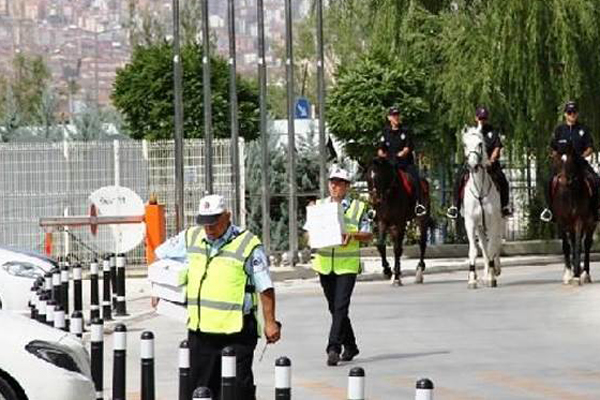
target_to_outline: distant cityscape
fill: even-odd
[[[0,74],[9,77],[13,75],[12,65],[15,54],[41,55],[49,69],[52,77],[52,87],[60,93],[67,94],[69,85],[75,84],[80,89],[72,96],[71,111],[65,101],[61,103],[62,112],[76,111],[84,104],[97,101],[100,106],[110,105],[110,95],[117,70],[129,61],[131,50],[130,36],[131,32],[132,10],[137,13],[147,12],[165,25],[166,36],[170,37],[172,29],[172,0],[0,0]],[[257,29],[256,0],[236,0],[236,39],[238,71],[243,74],[256,74],[257,46]],[[274,54],[276,48],[283,45],[285,29],[284,2],[280,0],[264,0],[267,49],[267,64],[272,67],[279,67],[283,64]],[[211,0],[209,9],[211,33],[216,39],[218,52],[228,54],[227,2],[223,0]],[[293,1],[293,20],[301,19],[309,12],[310,0]],[[191,0],[179,0],[182,11],[184,3]]]

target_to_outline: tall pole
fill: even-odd
[[[262,194],[262,242],[268,254],[271,248],[270,239],[270,202],[269,183],[270,179],[269,168],[269,156],[268,147],[269,141],[267,129],[267,82],[265,52],[264,10],[263,5],[263,0],[257,0],[258,45],[258,66],[259,88],[260,116],[261,156]]]
[[[212,120],[211,97],[211,90],[210,83],[211,79],[210,62],[210,49],[208,0],[202,0],[202,27],[203,55],[202,59],[203,65],[203,94],[204,116],[205,150],[204,154],[205,158],[204,162],[205,168],[205,190],[208,195],[213,193],[212,155],[213,153],[212,144]]]
[[[94,32],[95,58],[94,69],[94,78],[95,102],[96,110],[100,109],[99,108],[99,65],[98,67],[99,61],[99,49],[98,36],[98,32],[96,29]]]
[[[228,0],[228,14],[229,36],[229,75],[230,109],[231,131],[231,145],[234,193],[233,208],[234,221],[239,224],[241,220],[241,213],[240,206],[241,202],[240,183],[240,179],[239,138],[238,107],[236,72],[236,45],[235,22],[235,7],[234,0]]]
[[[185,225],[184,194],[184,189],[183,184],[184,180],[183,167],[184,163],[183,156],[183,112],[182,89],[182,71],[180,49],[179,26],[179,0],[173,0],[173,57],[174,79],[175,136],[174,141],[175,169],[176,207],[176,227],[178,232],[182,231]]]
[[[297,255],[297,200],[296,191],[297,187],[296,176],[295,135],[294,122],[294,94],[293,53],[292,30],[292,13],[291,0],[285,0],[286,52],[286,69],[287,91],[288,134],[288,168],[289,190],[289,238],[290,264],[294,267]]]
[[[316,0],[317,34],[317,77],[319,112],[319,152],[320,156],[319,161],[320,193],[322,199],[326,196],[327,184],[326,170],[325,125],[326,120],[325,115],[325,95],[324,60],[323,25],[323,0]]]

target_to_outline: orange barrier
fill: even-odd
[[[166,231],[165,210],[164,205],[157,204],[152,198],[145,208],[146,236],[145,240],[146,246],[146,261],[149,266],[155,259],[154,250],[166,240]]]

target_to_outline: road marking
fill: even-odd
[[[538,395],[543,395],[547,400],[551,399],[564,400],[562,399],[577,400],[593,400],[594,396],[585,395],[549,385],[545,381],[533,378],[525,378],[512,376],[508,374],[496,371],[488,371],[477,374],[481,379],[501,387],[504,387],[512,389],[519,389]]]

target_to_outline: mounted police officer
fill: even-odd
[[[419,173],[414,161],[414,143],[412,137],[412,133],[408,127],[402,122],[399,108],[394,106],[389,109],[387,117],[388,121],[383,129],[383,133],[377,148],[377,154],[379,157],[386,158],[393,164],[396,169],[401,169],[410,175],[416,195],[415,216],[421,216],[425,215],[427,211],[423,203],[420,178]]]
[[[575,160],[585,171],[592,185],[592,202],[596,219],[598,219],[598,200],[599,202],[598,188],[600,184],[598,176],[585,158],[589,156],[593,153],[593,141],[590,130],[586,126],[579,123],[578,118],[579,117],[577,105],[574,101],[568,101],[564,107],[564,112],[565,122],[556,128],[550,145],[553,155],[562,154],[566,148],[568,144],[572,145],[576,156]],[[551,199],[552,183],[554,179],[554,174],[551,174],[550,178],[547,183],[544,193],[548,207],[552,204]],[[545,208],[540,215],[540,219],[545,222],[550,222],[553,218],[553,213],[550,208]]]
[[[350,302],[357,275],[360,271],[360,242],[369,242],[372,238],[370,223],[367,214],[367,206],[363,201],[349,198],[348,193],[351,184],[348,172],[341,168],[335,167],[330,171],[328,187],[330,196],[324,199],[317,200],[317,204],[332,202],[340,203],[343,211],[346,231],[342,238],[343,243],[339,246],[318,249],[312,264],[313,268],[319,275],[320,281],[332,318],[326,350],[327,356],[327,365],[334,366],[340,361],[351,361],[359,352],[349,315]]]
[[[501,154],[501,150],[503,147],[499,134],[489,122],[489,112],[487,108],[483,107],[476,108],[475,120],[482,133],[488,158],[490,164],[487,169],[490,175],[498,187],[500,192],[502,212],[503,217],[511,216],[512,212],[509,206],[509,183],[502,169],[499,161]],[[465,165],[459,172],[459,174],[454,186],[453,199],[453,204],[447,211],[447,217],[454,219],[458,218],[461,204],[461,192],[464,184],[468,176],[469,172]]]
[[[156,249],[157,258],[187,259],[187,278],[188,340],[190,352],[190,381],[192,389],[201,386],[210,388],[215,398],[220,398],[221,374],[221,351],[228,346],[233,346],[236,352],[237,369],[236,367],[237,400],[256,400],[252,368],[253,356],[259,335],[259,326],[256,315],[258,307],[258,292],[263,311],[265,336],[268,343],[274,343],[280,339],[280,326],[275,319],[275,294],[270,276],[268,259],[260,240],[253,234],[230,223],[231,213],[227,211],[223,197],[219,195],[209,195],[201,198],[197,220],[197,225],[182,232]]]

